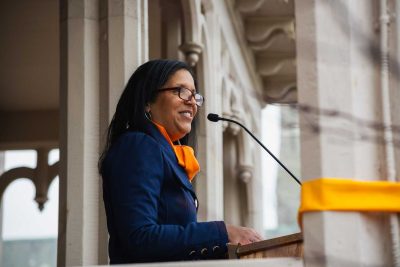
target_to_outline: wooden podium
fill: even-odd
[[[228,253],[229,259],[239,259],[260,258],[283,257],[303,257],[303,238],[301,233],[293,234],[275,238],[253,243],[246,245],[238,245],[228,244]]]

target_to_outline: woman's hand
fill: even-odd
[[[239,243],[243,245],[263,240],[260,234],[255,231],[254,229],[250,228],[231,225],[226,224],[226,230],[227,228],[229,242],[233,244],[237,244]]]

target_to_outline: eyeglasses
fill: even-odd
[[[178,92],[178,97],[183,100],[186,101],[191,101],[192,97],[194,98],[197,106],[200,107],[204,102],[204,97],[198,93],[195,93],[190,90],[190,89],[183,87],[173,87],[169,88],[162,88],[158,90],[158,92],[167,91],[174,91]]]

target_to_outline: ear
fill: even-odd
[[[145,112],[149,113],[151,110],[149,102],[148,104],[146,104],[145,108]]]

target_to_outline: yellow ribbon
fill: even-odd
[[[301,199],[301,203],[298,216],[299,224],[302,225],[302,215],[305,212],[320,211],[361,211],[365,212],[369,211],[374,212],[400,212],[400,182],[378,181],[366,181],[335,178],[320,178],[314,180],[304,181],[302,184]]]

